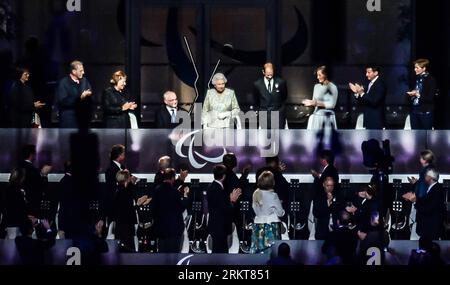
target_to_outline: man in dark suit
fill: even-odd
[[[178,101],[176,93],[172,91],[168,91],[163,94],[164,101],[164,105],[157,111],[156,118],[156,127],[160,129],[173,129],[180,125],[180,122],[178,122],[177,116],[179,112],[184,112],[186,111],[178,107]]]
[[[288,95],[286,82],[282,79],[278,77],[274,77],[274,68],[272,63],[266,63],[264,66],[263,73],[264,77],[257,80],[254,84],[254,89],[253,93],[256,110],[260,112],[263,111],[267,112],[267,126],[265,126],[265,122],[261,122],[261,114],[259,117],[259,123],[260,127],[268,129],[274,128],[284,129],[286,122],[286,114],[285,105]],[[271,120],[271,112],[278,112],[278,124],[272,123]]]
[[[105,173],[105,185],[102,197],[103,205],[102,204],[103,213],[105,217],[106,221],[106,226],[109,226],[112,216],[114,196],[117,190],[117,183],[116,176],[119,171],[125,169],[123,164],[125,161],[125,146],[121,145],[114,145],[111,150],[110,155],[110,164]]]
[[[387,92],[387,88],[385,83],[380,76],[380,68],[375,66],[368,66],[366,69],[366,76],[369,81],[367,88],[358,84],[349,83],[349,85],[357,100],[363,108],[364,118],[364,127],[367,129],[384,129],[384,115],[385,99]]]
[[[207,198],[209,214],[208,226],[208,230],[212,238],[212,253],[228,253],[228,237],[232,232],[233,207],[241,194],[241,189],[234,189],[230,195],[224,189],[223,183],[226,177],[226,168],[223,164],[215,166],[213,171],[215,179],[208,188],[207,193]]]
[[[84,77],[84,70],[83,63],[79,61],[75,61],[70,64],[71,73],[59,82],[56,94],[57,106],[59,110],[59,120],[61,128],[78,128],[78,122],[76,114],[76,109],[85,109],[84,106],[89,106],[92,94],[90,82]],[[78,114],[81,116],[90,116],[90,112],[85,114]],[[83,122],[86,120],[90,120],[90,118],[83,118]]]
[[[243,218],[240,205],[241,201],[248,201],[251,205],[252,197],[252,193],[248,179],[248,175],[251,167],[245,167],[239,179],[233,169],[237,167],[237,159],[234,153],[229,153],[223,156],[223,165],[227,168],[226,177],[223,183],[224,188],[227,193],[230,194],[236,189],[241,189],[242,193],[240,197],[236,202],[236,206],[233,210],[233,221],[236,226],[238,235],[240,242],[246,239],[243,232]],[[250,213],[246,213],[246,219],[253,219]]]
[[[316,240],[325,240],[328,236],[330,232],[331,228],[335,223],[336,219],[337,221],[339,211],[343,209],[343,205],[341,200],[336,196],[335,189],[335,183],[332,177],[327,177],[324,181],[322,187],[321,192],[316,194],[313,204],[313,213],[316,220],[316,231],[315,236]],[[330,224],[330,216],[333,222]]]
[[[416,227],[417,234],[421,237],[433,240],[439,240],[443,234],[443,227],[445,216],[445,197],[444,192],[440,184],[438,183],[439,179],[439,175],[437,171],[433,169],[426,171],[425,180],[428,187],[426,195],[422,197],[418,197],[415,193],[406,193],[403,198],[414,203],[415,201],[417,228]]]
[[[25,176],[23,183],[23,188],[26,194],[26,198],[28,202],[28,213],[34,216],[39,217],[40,215],[41,201],[43,197],[43,193],[48,185],[48,180],[47,176],[50,171],[52,167],[48,165],[44,165],[42,169],[40,170],[33,165],[35,161],[36,157],[36,145],[25,145],[22,150],[22,160],[19,164],[19,168],[24,170]]]
[[[310,170],[314,178],[315,182],[316,183],[321,187],[324,181],[327,177],[331,177],[334,181],[336,186],[338,185],[339,181],[339,176],[338,171],[334,165],[334,162],[335,158],[333,153],[329,150],[324,150],[320,153],[319,158],[319,162],[322,167],[323,167],[322,172],[323,173],[320,173],[314,170]]]
[[[181,253],[182,240],[184,229],[183,213],[187,206],[189,189],[188,187],[183,187],[183,194],[180,198],[180,194],[174,186],[176,171],[172,167],[164,170],[164,182],[157,186],[153,197],[152,206],[154,221],[154,226],[155,234],[158,239],[158,253]]]

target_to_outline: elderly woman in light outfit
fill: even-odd
[[[238,116],[240,109],[234,90],[226,88],[225,87],[227,80],[223,73],[218,73],[213,76],[212,83],[214,85],[214,89],[208,90],[206,96],[203,106],[202,115],[202,124],[204,128],[211,128],[216,129],[231,128],[233,127],[234,119]]]

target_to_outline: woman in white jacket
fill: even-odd
[[[259,188],[254,192],[252,205],[256,215],[254,220],[252,237],[251,252],[254,253],[263,253],[273,245],[275,241],[281,239],[281,222],[280,218],[286,213],[282,207],[280,199],[273,189],[275,184],[274,175],[269,171],[264,171],[258,178],[257,184]]]

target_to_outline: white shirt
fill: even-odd
[[[172,111],[174,111],[174,114],[176,117],[177,113],[177,109],[166,105],[166,109],[167,109],[171,117],[172,115]]]
[[[265,76],[264,79],[265,85],[267,90],[269,91],[268,84],[269,86],[269,81]],[[271,89],[273,92],[274,86],[274,80],[273,77],[270,81],[271,85]]]
[[[285,212],[282,207],[281,202],[278,196],[275,192],[271,191],[263,190],[256,190],[261,191],[262,195],[262,205],[258,205],[254,200],[252,206],[255,212],[255,216],[254,223],[259,224],[263,224],[267,223],[268,224],[273,223],[280,222],[279,217],[283,216]]]
[[[122,169],[121,164],[114,160],[112,161],[120,168],[118,169]]]

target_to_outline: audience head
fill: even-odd
[[[333,152],[330,150],[323,150],[319,155],[320,162],[322,166],[330,165],[334,165],[335,159]]]
[[[426,172],[425,177],[425,181],[426,181],[428,185],[433,185],[431,184],[435,183],[439,181],[439,173],[434,169],[430,169]]]
[[[273,173],[269,171],[265,171],[258,177],[257,184],[258,189],[263,190],[273,190],[275,185],[275,181]]]
[[[326,193],[332,193],[334,189],[335,185],[334,179],[331,177],[326,177],[323,183],[323,188]]]
[[[278,256],[284,258],[291,258],[290,255],[290,246],[286,243],[284,242],[280,244],[278,248]]]
[[[172,91],[166,91],[163,95],[164,104],[172,108],[177,108],[178,106],[178,99],[176,93]]]
[[[371,81],[378,77],[381,72],[380,68],[378,66],[374,65],[370,65],[366,66],[366,76],[369,81]]]
[[[175,181],[176,174],[176,170],[172,168],[166,168],[164,171],[163,176],[163,180],[164,182],[173,184]]]
[[[369,186],[364,186],[359,189],[358,192],[358,196],[364,199],[371,199],[376,195],[375,191],[372,186],[368,185]]]
[[[166,169],[170,167],[171,163],[171,158],[168,156],[163,156],[159,158],[158,162],[158,166],[160,171],[164,171]]]
[[[414,68],[416,75],[420,75],[424,73],[428,70],[430,63],[431,62],[427,59],[419,59],[415,61],[414,62]]]
[[[22,236],[27,237],[31,236],[33,234],[34,230],[34,225],[30,218],[25,218],[27,219],[24,219],[19,227],[20,233],[21,231]]]
[[[218,164],[220,165],[216,165],[213,170],[214,178],[215,180],[219,181],[223,181],[225,179],[226,173],[226,167],[222,164]]]
[[[126,85],[127,75],[121,70],[119,70],[114,73],[113,74],[111,79],[110,82],[118,91],[122,91],[124,90]]]
[[[431,239],[423,237],[420,237],[419,242],[419,249],[422,250],[429,252],[431,251],[432,247],[432,243],[433,243]]]
[[[271,157],[266,157],[266,165],[272,168],[278,168],[279,166],[280,160],[279,162],[279,158],[278,156],[275,156]]]
[[[28,160],[32,162],[36,159],[36,146],[34,145],[24,145],[22,149],[22,159],[24,160]]]
[[[129,183],[131,176],[130,172],[127,170],[121,170],[117,172],[116,177],[117,183],[120,185],[127,186],[128,182]]]
[[[315,73],[317,77],[318,82],[321,84],[325,84],[328,80],[328,71],[326,66],[321,66],[316,69]]]
[[[339,213],[339,214],[337,222],[339,223],[337,224],[341,226],[348,227],[351,223],[351,214],[344,210]]]
[[[267,62],[264,66],[263,71],[263,75],[264,73],[265,78],[270,79],[272,79],[274,75],[274,67],[272,63],[271,62]]]
[[[223,163],[227,169],[234,169],[237,165],[237,159],[234,153],[228,153],[223,156]]]
[[[435,162],[435,157],[434,153],[430,150],[425,150],[420,153],[420,162],[423,167],[430,165],[433,165]]]
[[[110,155],[110,159],[113,161],[118,161],[116,162],[123,163],[125,160],[125,146],[120,144],[116,144],[118,145],[114,145],[111,149]]]
[[[225,86],[227,82],[227,79],[223,73],[217,73],[213,76],[212,81],[212,83],[218,93],[223,93],[225,89]]]
[[[85,72],[84,71],[84,67],[82,62],[77,60],[70,63],[70,74],[74,77],[79,80],[83,78]]]
[[[19,80],[24,83],[28,82],[30,77],[30,72],[28,68],[23,66],[19,66],[15,68],[16,74],[16,79]]]

